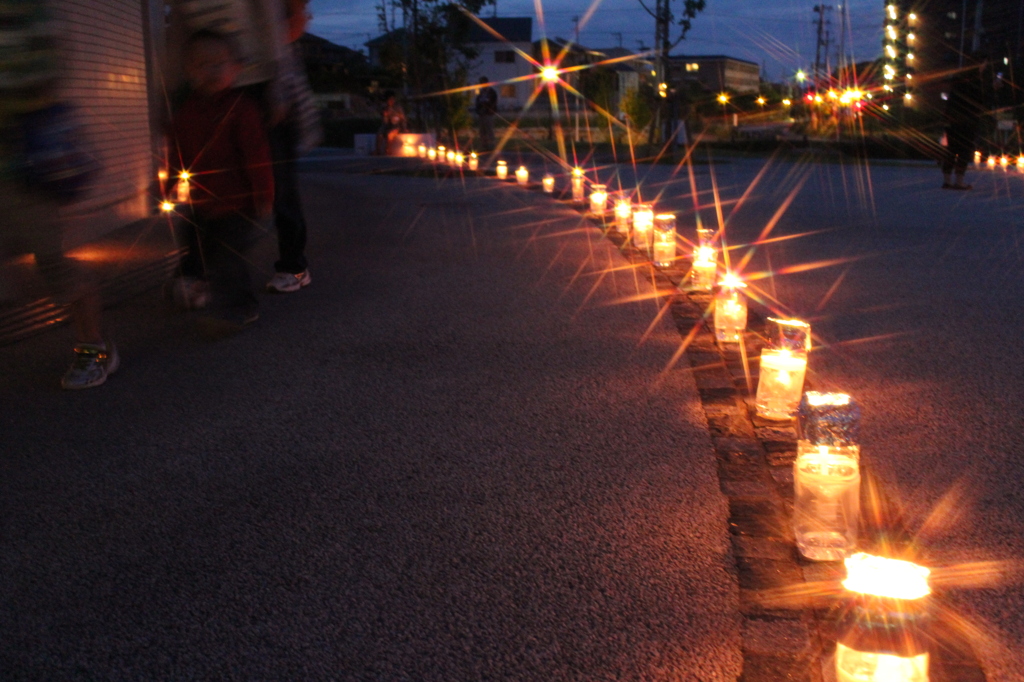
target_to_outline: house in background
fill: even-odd
[[[532,30],[532,17],[512,17],[506,18],[492,17],[481,20],[500,35],[501,40],[476,24],[472,27],[467,44],[478,53],[468,66],[468,84],[475,85],[483,77],[494,83],[499,96],[499,110],[508,111],[521,110],[526,104],[535,87],[534,81],[528,80],[512,83],[504,82],[516,78],[533,74],[537,70],[520,53],[533,55]]]
[[[722,55],[697,56],[683,55],[671,55],[668,59],[668,82],[675,84],[680,84],[686,81],[697,82],[705,89],[712,92],[730,91],[739,94],[757,94],[760,88],[760,66],[754,62]]]

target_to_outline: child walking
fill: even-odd
[[[189,174],[193,239],[189,239],[191,270],[201,269],[209,283],[212,297],[207,327],[215,335],[233,333],[258,319],[258,307],[252,284],[248,254],[263,232],[257,221],[270,215],[273,207],[274,187],[269,145],[259,105],[233,83],[242,68],[230,39],[214,32],[202,31],[191,36],[184,46],[184,69],[192,91],[173,118],[171,134],[172,177],[179,177],[183,170]]]

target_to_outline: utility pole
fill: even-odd
[[[816,52],[813,78],[815,91],[820,90],[820,80],[822,64],[821,57],[823,47],[825,48],[826,58],[827,60],[828,40],[825,30],[825,18],[826,12],[830,11],[832,7],[825,5],[815,5],[813,11],[818,14],[817,25],[817,33]]]

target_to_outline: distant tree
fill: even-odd
[[[649,125],[653,117],[651,102],[654,96],[653,89],[645,84],[638,88],[633,88],[627,91],[621,100],[620,106],[627,119],[628,125],[635,131],[640,131]]]
[[[472,123],[468,115],[469,92],[454,93],[450,91],[466,86],[467,63],[478,55],[467,43],[474,21],[467,13],[478,14],[485,6],[493,4],[495,0],[468,0],[458,3],[447,0],[380,0],[377,6],[379,23],[383,32],[400,34],[386,54],[388,69],[399,78],[413,101],[412,111],[417,125],[454,134]],[[402,30],[398,31],[399,16]]]

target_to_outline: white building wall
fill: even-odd
[[[87,195],[66,210],[69,220],[69,242],[85,241],[151,214],[152,205],[148,193],[154,180],[155,164],[151,132],[146,37],[148,4],[140,0],[57,0],[54,4],[61,26],[66,51],[64,89],[69,100],[74,103],[84,125],[87,145],[98,157],[103,169]]]
[[[497,53],[513,52],[515,48],[527,54],[531,53],[533,46],[529,43],[493,43],[488,42],[471,46],[478,51],[479,55],[468,67],[468,85],[476,85],[481,77],[485,77],[492,83],[499,94],[499,110],[508,111],[520,110],[525,106],[536,84],[533,79],[511,83],[506,82],[517,77],[528,76],[534,73],[533,66],[518,52],[514,52],[514,57],[511,63],[499,61]]]

